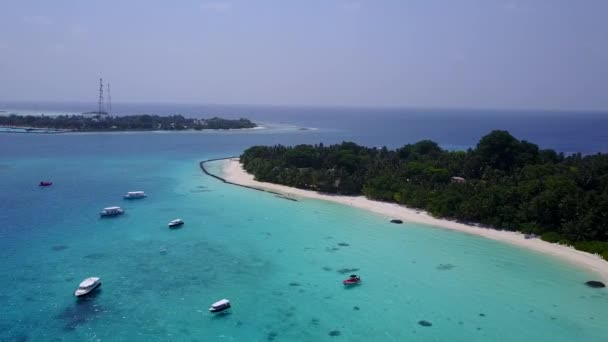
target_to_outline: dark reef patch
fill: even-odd
[[[397,219],[393,219],[389,221],[392,223],[397,224],[401,224],[404,222],[401,220]]]
[[[332,268],[325,266],[321,268],[325,271],[332,271]]]
[[[276,332],[269,332],[266,337],[266,340],[269,341],[274,341],[278,335]]]
[[[69,247],[66,245],[56,245],[51,247],[51,249],[54,251],[61,251],[66,249]]]
[[[341,274],[353,273],[359,271],[359,268],[343,268],[336,271]]]
[[[79,326],[96,318],[100,313],[104,311],[103,308],[95,303],[95,299],[101,292],[100,288],[97,291],[93,292],[87,296],[79,299],[72,304],[63,309],[64,310],[55,317],[64,322],[63,331],[73,331]]]
[[[334,337],[342,335],[340,334],[342,333],[338,330],[332,330],[334,331],[330,331],[328,334],[328,335]]]
[[[103,253],[92,253],[84,256],[84,258],[93,260],[97,260],[102,259],[108,256],[107,254]]]
[[[483,313],[479,313],[480,318],[481,317],[485,317],[486,315]]]
[[[290,281],[289,286],[294,287],[301,286],[301,284],[297,282],[291,282]]]
[[[457,266],[453,265],[454,264],[440,264],[440,265],[436,267],[439,270],[450,270]]]
[[[425,320],[422,320],[417,323],[420,325],[425,327],[429,327],[433,324]]]
[[[338,246],[345,246],[343,247],[347,246],[350,246],[350,244],[343,242],[339,243],[338,242]]]
[[[590,287],[595,288],[603,288],[607,286],[603,283],[599,281],[591,280],[592,281],[587,281],[585,284]]]
[[[353,310],[358,311],[360,310],[360,307],[356,306],[355,307],[354,305]]]
[[[25,333],[18,333],[18,334],[14,336],[14,338],[10,341],[21,342],[26,342],[30,340],[28,335]]]

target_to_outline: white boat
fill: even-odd
[[[144,198],[147,196],[144,191],[130,191],[125,195],[123,196],[125,200],[126,199],[139,199]]]
[[[184,222],[183,220],[178,218],[178,219],[173,220],[168,223],[168,225],[171,229],[172,228],[178,227],[184,224]]]
[[[74,294],[76,297],[80,297],[84,296],[88,294],[97,288],[101,285],[101,281],[99,277],[91,277],[84,279],[76,290]]]
[[[231,306],[230,301],[226,299],[223,299],[219,301],[212,304],[212,305],[209,309],[210,312],[215,313],[221,312],[226,310],[230,308]]]
[[[116,216],[120,215],[124,213],[124,211],[122,208],[115,206],[114,207],[110,207],[104,208],[100,214],[102,217],[109,216]]]

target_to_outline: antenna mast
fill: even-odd
[[[103,81],[101,77],[100,79],[99,93],[98,108],[98,114],[105,114],[103,110],[104,101],[103,98]]]
[[[111,105],[111,96],[110,87],[110,83],[108,83],[107,86],[107,101],[106,110],[108,115],[111,115],[112,106]]]

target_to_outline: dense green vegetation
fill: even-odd
[[[9,116],[0,116],[0,126],[41,128],[83,131],[110,131],[155,130],[181,130],[192,129],[196,130],[209,129],[232,129],[251,128],[256,127],[256,124],[247,119],[224,119],[215,117],[210,119],[198,119],[186,118],[180,115],[165,116],[149,115],[115,116],[96,115],[28,116],[11,115]]]
[[[328,146],[320,145],[276,146],[255,146],[246,150],[241,157],[244,167],[259,180],[325,192],[352,195],[362,194],[372,199],[395,202],[426,210],[434,216],[479,223],[501,229],[520,231],[524,233],[541,235],[544,240],[572,245],[578,249],[600,254],[608,260],[608,155],[602,154],[584,156],[580,154],[565,156],[552,150],[542,150],[535,144],[518,140],[505,131],[493,131],[481,139],[475,148],[464,151],[445,151],[434,142],[426,140],[393,150],[363,147],[351,142]]]

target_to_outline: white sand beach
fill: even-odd
[[[371,211],[385,216],[389,219],[399,219],[404,221],[435,226],[459,231],[509,243],[557,257],[563,260],[588,269],[596,273],[603,282],[608,282],[608,262],[596,255],[577,250],[571,247],[546,242],[538,238],[526,239],[522,233],[503,231],[464,224],[448,220],[435,218],[425,212],[412,209],[397,204],[370,200],[362,196],[343,196],[322,194],[314,191],[305,190],[269,183],[256,181],[253,176],[244,170],[238,159],[225,160],[222,169],[224,178],[228,181],[239,184],[277,192],[282,194],[331,201]]]

